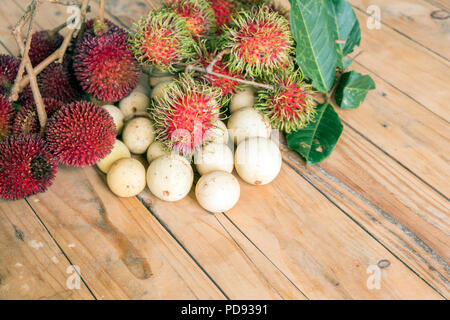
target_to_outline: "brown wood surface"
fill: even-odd
[[[237,206],[228,212],[213,215],[199,207],[193,194],[175,204],[156,199],[147,189],[136,198],[122,199],[115,197],[106,187],[103,174],[93,168],[78,169],[61,167],[57,179],[48,192],[15,202],[0,202],[0,298],[145,299],[171,298],[218,299],[435,299],[449,298],[449,171],[448,85],[450,74],[448,60],[449,20],[435,20],[429,15],[436,10],[445,10],[445,1],[376,1],[351,0],[361,24],[363,37],[359,55],[351,69],[372,75],[378,88],[370,93],[361,107],[352,111],[337,110],[345,126],[340,142],[331,157],[318,166],[305,166],[298,156],[283,145],[283,168],[276,180],[268,186],[254,187],[241,181],[241,198]],[[12,0],[0,12],[0,52],[18,52],[9,31],[27,6],[28,0]],[[127,28],[150,8],[143,1],[115,0],[106,2],[107,17]],[[64,6],[44,5],[35,21],[36,29],[50,28],[64,21],[67,14]],[[381,30],[367,30],[367,5],[380,5],[382,17]],[[79,290],[67,289],[67,267],[78,266],[83,281]],[[367,283],[370,266],[381,266],[381,289],[369,289]],[[91,0],[93,17],[99,6]]]

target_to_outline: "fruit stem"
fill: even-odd
[[[223,78],[234,81],[244,84],[269,90],[275,90],[275,88],[273,85],[260,83],[243,79],[241,79],[218,73],[212,71],[208,71],[207,68],[203,68],[192,65],[187,65],[185,71],[187,73],[191,71],[195,71],[203,73],[205,73],[218,77]]]

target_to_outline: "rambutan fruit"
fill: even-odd
[[[52,183],[57,171],[57,161],[44,140],[37,135],[20,134],[10,136],[0,142],[0,198],[8,200],[15,200],[45,191]]]
[[[91,19],[86,25],[86,30],[83,37],[77,45],[73,66],[75,75],[81,86],[91,97],[103,102],[115,102],[120,100],[126,96],[137,86],[140,76],[140,67],[133,54],[127,41],[128,35],[124,30],[116,26],[109,21],[105,21],[105,29],[98,35],[95,34],[94,27],[94,23]]]
[[[159,71],[167,71],[172,72],[176,70],[176,64],[185,62],[189,64],[196,53],[196,44],[182,19],[174,13],[167,10],[156,11],[150,12],[148,16],[142,17],[135,27],[138,30],[133,34],[129,40],[136,58],[140,62]]]
[[[212,137],[208,137],[207,131],[215,126],[215,124],[220,117],[220,90],[195,80],[190,75],[181,75],[179,79],[173,81],[167,86],[164,96],[154,100],[149,111],[154,121],[154,125],[157,136],[157,140],[161,142],[169,149],[174,150],[185,155],[190,155],[196,150],[209,141]]]
[[[222,49],[231,49],[230,57],[228,61],[228,65],[231,70],[244,73],[251,77],[257,77],[271,75],[282,69],[291,68],[293,64],[291,56],[294,42],[292,36],[288,20],[265,5],[260,7],[254,7],[250,10],[241,11],[239,15],[233,19],[231,27],[227,27],[221,40]]]
[[[13,118],[14,114],[14,110],[11,104],[8,100],[4,95],[0,95],[0,140],[1,140],[9,135],[11,131]]]
[[[304,127],[314,118],[315,112],[315,107],[311,85],[304,83],[299,73],[297,72],[287,75],[275,76],[274,80],[275,86],[275,90],[262,90],[257,93],[257,100],[254,107],[269,118],[273,128],[282,130],[288,133],[298,130]]]
[[[215,87],[221,90],[222,94],[227,97],[237,92],[237,90],[241,84],[237,81],[233,80],[222,77],[220,77],[206,73],[204,73],[203,76],[211,86]],[[223,59],[217,60],[212,69],[213,72],[216,73],[235,78],[242,78],[238,72],[231,71],[224,61],[224,57],[221,58]],[[207,67],[213,60],[218,53],[216,52],[206,52],[202,57],[201,62],[203,67]]]
[[[23,133],[28,134],[32,133],[35,134],[39,134],[40,128],[39,120],[35,104],[28,104],[20,109],[17,113],[14,120],[13,128],[12,130],[13,134],[18,134]],[[43,100],[48,117],[50,117],[58,110],[63,106],[63,102],[50,98],[43,98]]]
[[[233,17],[237,15],[238,11],[238,3],[234,0],[210,0],[210,4],[215,16],[216,26],[216,34],[221,34],[225,26],[229,26],[231,22]]]
[[[58,33],[53,33],[48,30],[41,30],[43,31],[38,31],[33,34],[30,45],[29,56],[31,62],[34,67],[51,55],[54,51],[60,47],[64,39],[64,37]]]
[[[0,54],[0,94],[1,94],[6,96],[9,92],[14,83],[17,73],[19,68],[20,62],[17,58],[9,55]]]
[[[106,110],[90,102],[84,101],[80,101],[64,106],[55,113],[48,121],[46,132],[46,138],[51,150],[56,156],[60,162],[70,166],[81,167],[92,165],[107,156],[112,150],[116,137],[116,129],[113,119]]]
[[[204,38],[209,34],[213,34],[215,31],[215,15],[208,0],[165,0],[164,7],[174,12],[185,21],[187,28],[190,32],[193,38],[196,40]]]
[[[41,94],[43,98],[52,98],[67,103],[73,102],[79,98],[79,94],[76,89],[77,86],[72,75],[69,71],[69,64],[66,59],[61,63],[54,62],[44,69],[38,76],[38,83]]]
[[[0,54],[0,95],[8,96],[16,78],[19,68],[20,64],[20,60],[13,56],[8,55]],[[19,103],[24,104],[33,103],[33,96],[32,91],[29,85],[19,94]]]

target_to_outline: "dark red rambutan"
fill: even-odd
[[[1,140],[6,137],[11,133],[12,123],[14,114],[14,110],[11,104],[8,100],[4,95],[0,95],[0,140]]]
[[[86,26],[86,31],[82,39],[77,46],[73,64],[75,75],[81,86],[87,93],[97,100],[105,102],[115,102],[120,100],[129,94],[138,85],[140,74],[140,68],[138,63],[133,54],[127,41],[128,35],[124,30],[117,27],[110,22],[106,22],[106,29],[100,35],[96,35],[93,29],[93,23],[91,20]]]
[[[28,104],[20,109],[17,113],[14,120],[13,128],[12,130],[13,134],[21,134],[19,133],[31,134],[29,133],[38,134],[40,131],[40,127],[39,120],[35,104]],[[47,114],[49,118],[58,110],[63,106],[63,102],[50,98],[43,98],[43,100]]]
[[[31,62],[34,67],[51,55],[54,51],[60,47],[64,39],[64,37],[58,33],[53,33],[48,30],[41,30],[43,31],[38,31],[33,34],[30,45],[29,56]]]
[[[50,151],[45,141],[37,135],[20,134],[10,136],[0,142],[0,198],[8,200],[15,200],[45,191],[52,183],[57,171],[57,162],[54,156]]]
[[[207,131],[212,128],[220,117],[220,90],[194,80],[191,76],[183,75],[178,79],[171,82],[166,89],[166,93],[162,98],[156,99],[152,103],[150,113],[154,121],[155,130],[157,134],[157,140],[161,141],[168,149],[173,149],[185,155],[190,155],[208,141]]]
[[[216,33],[221,34],[224,27],[229,26],[231,22],[233,17],[237,15],[238,11],[238,5],[236,0],[210,0],[210,4],[215,16],[216,26]]]
[[[20,64],[20,60],[15,57],[8,55],[0,54],[0,95],[8,96],[16,78],[19,68]],[[33,103],[33,95],[29,84],[19,95],[19,103],[24,104]]]
[[[113,147],[116,137],[116,130],[114,122],[112,118],[106,110],[90,102],[84,101],[72,103],[59,109],[48,121],[46,133],[46,138],[51,150],[56,156],[60,162],[70,166],[81,167],[92,165],[102,159],[110,153]]]
[[[221,90],[222,94],[225,96],[229,96],[236,93],[237,90],[240,85],[238,81],[233,80],[205,73],[204,72],[203,76],[208,82],[211,85]],[[222,58],[215,63],[212,69],[213,72],[221,74],[235,78],[239,78],[243,79],[239,73],[231,70],[223,60],[226,58]],[[212,62],[217,53],[206,53],[206,54],[201,61],[203,66],[206,67]]]
[[[259,77],[273,74],[280,70],[288,67],[292,67],[292,60],[290,56],[293,51],[293,39],[288,20],[265,5],[258,7],[254,7],[250,10],[240,12],[240,14],[233,19],[231,26],[227,28],[221,40],[223,49],[230,49],[231,53],[227,63],[230,69],[238,72],[242,72],[252,77]]]
[[[129,39],[134,53],[137,60],[149,67],[157,69],[161,71],[169,71],[171,72],[176,70],[176,64],[190,62],[196,53],[196,44],[187,28],[184,20],[173,12],[166,9],[164,10],[150,12],[148,16],[142,18],[135,26],[137,30]]]
[[[53,98],[60,101],[67,103],[73,102],[79,98],[79,94],[76,89],[77,85],[69,71],[69,64],[65,59],[62,63],[58,63],[54,62],[44,69],[38,76],[38,83],[39,87],[42,97],[47,98]]]
[[[0,94],[7,96],[11,88],[14,83],[20,64],[20,60],[10,55],[0,54]]]
[[[301,129],[307,125],[314,117],[315,113],[315,105],[313,97],[313,91],[310,85],[303,82],[301,77],[298,72],[291,74],[276,75],[273,82],[277,84],[274,90],[262,90],[257,93],[257,99],[255,107],[269,118],[273,128],[282,130],[288,133]]]
[[[215,23],[214,12],[207,0],[167,0],[164,4],[165,7],[172,11],[185,20],[186,25],[192,36],[195,40],[206,37],[209,34],[213,33],[215,29]]]

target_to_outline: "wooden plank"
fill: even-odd
[[[450,297],[449,282],[449,246],[450,240],[449,233],[450,209],[449,202],[397,163],[379,152],[377,148],[361,139],[352,129],[345,127],[342,138],[332,156],[319,166],[304,166],[295,153],[283,146],[283,155],[286,162],[294,168],[339,207],[421,277],[446,297]]]
[[[9,299],[92,299],[93,297],[80,278],[74,275],[71,265],[40,222],[25,200],[13,201],[0,201],[0,300]],[[74,284],[70,288],[66,285]]]
[[[450,82],[450,72],[449,63],[442,58],[431,53],[426,49],[405,37],[386,27],[382,27],[380,30],[374,29],[372,30],[368,29],[366,23],[367,15],[356,10],[356,14],[360,22],[363,36],[361,46],[355,53],[363,52],[355,59],[365,67],[378,75],[425,107],[447,121],[450,120],[450,114],[447,101],[450,101],[450,90],[435,90]]]
[[[362,66],[358,63],[353,63],[352,69],[364,74],[368,74],[376,81],[377,88],[369,93],[362,105],[355,110],[342,110],[335,105],[335,109],[343,120],[367,139],[383,150],[376,152],[378,157],[384,157],[383,152],[384,151],[401,163],[443,194],[450,195],[450,158],[447,151],[450,150],[450,128],[447,122],[425,109],[412,99],[402,93]]]
[[[193,260],[136,198],[118,198],[109,191],[103,178],[93,167],[83,169],[69,168],[61,168],[54,184],[47,192],[30,198],[30,202],[55,239],[74,263],[80,267],[80,272],[98,299],[223,299],[224,295]]]
[[[162,201],[153,196],[147,188],[140,196],[150,210],[170,231],[195,258],[226,293],[229,299],[305,299],[304,295],[254,246],[247,240],[245,240],[235,227],[200,208],[197,202],[193,191],[184,199],[174,203],[170,203]]]
[[[266,299],[272,298],[277,299],[283,298],[300,299],[304,298],[301,292],[293,285],[255,248],[248,244],[245,249],[237,247],[229,233],[237,234],[235,230],[225,230],[213,216],[208,214],[196,205],[186,205],[185,202],[190,200],[184,200],[179,204],[166,204],[152,205],[154,213],[170,229],[189,251],[231,298]],[[55,13],[53,7],[45,8],[46,16],[36,18],[40,25],[44,28],[50,28],[62,21],[57,21],[61,15]],[[137,16],[136,10],[126,5],[115,7],[115,12],[126,12]],[[193,229],[192,233],[186,232],[185,225],[196,224],[197,220],[203,222],[200,234],[198,229]],[[210,234],[212,239],[219,237],[223,240],[211,242],[209,238],[204,238],[203,234]],[[148,205],[156,200],[151,196],[146,198],[144,193],[142,198],[147,200]],[[174,211],[179,212],[180,217],[176,218],[176,226],[171,218],[175,217]],[[186,215],[185,210],[190,211],[190,216]],[[229,281],[235,277],[236,281]],[[25,0],[16,0],[20,3]],[[120,20],[125,20],[123,15]],[[256,267],[254,261],[258,262]],[[175,226],[175,231],[171,228]],[[215,261],[223,261],[218,263]]]
[[[439,8],[423,0],[404,0],[400,1],[378,0],[351,0],[349,1],[356,10],[366,11],[369,6],[378,6],[381,11],[381,19],[382,23],[421,44],[433,52],[447,59],[447,61],[450,57],[450,35],[448,31],[450,27],[450,19],[442,20],[433,18],[431,14]]]
[[[447,11],[447,13],[450,12],[450,4],[448,0],[427,0],[425,1],[443,10]]]
[[[297,178],[296,172],[287,165],[283,165],[279,176],[269,185],[255,187],[241,181],[241,198],[237,205],[225,215],[248,237],[254,242],[277,267],[311,299],[440,299],[440,295],[412,272],[407,267],[341,211],[305,180]],[[388,268],[381,269],[380,288],[376,290],[370,289],[367,284],[369,277],[370,269],[379,265],[383,266],[389,264]]]

